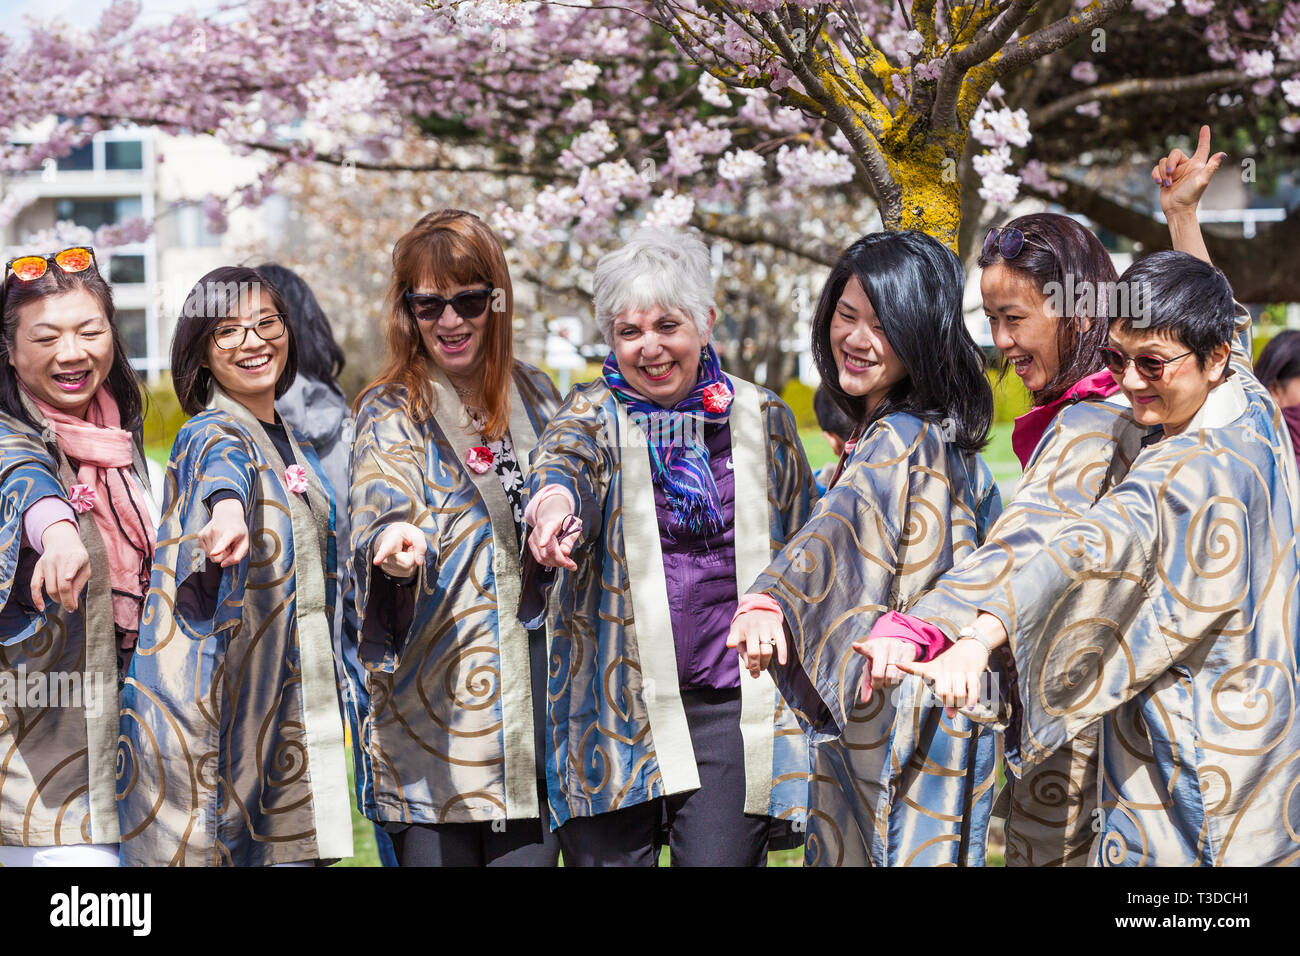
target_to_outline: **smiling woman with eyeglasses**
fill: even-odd
[[[113,795],[120,673],[135,644],[154,546],[154,522],[140,443],[142,395],[115,325],[112,295],[89,247],[74,247],[54,253],[21,255],[6,263],[0,336],[0,489],[6,521],[0,537],[0,687],[42,688],[16,702],[10,694],[0,704],[0,862],[6,866],[37,865],[116,866],[119,831]]]
[[[342,719],[330,633],[335,577],[334,494],[311,445],[284,424],[274,408],[297,374],[297,346],[279,293],[266,277],[249,268],[220,268],[205,275],[187,296],[172,344],[173,380],[182,408],[193,416],[180,430],[169,461],[164,510],[139,645],[124,688],[118,782],[123,862],[130,865],[240,866],[300,865],[352,855]]]
[[[393,272],[385,302],[387,357],[381,376],[358,399],[351,471],[352,587],[347,623],[352,672],[356,782],[361,811],[390,832],[399,865],[554,866],[559,855],[544,797],[544,707],[546,699],[546,635],[543,628],[526,629],[517,621],[521,495],[532,449],[560,399],[546,374],[513,358],[513,292],[502,246],[487,224],[471,213],[446,209],[424,217],[394,245]]]

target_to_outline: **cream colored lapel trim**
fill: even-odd
[[[730,413],[731,447],[734,481],[734,546],[738,595],[744,595],[770,563],[770,503],[767,486],[768,466],[768,444],[762,415],[761,394],[754,384],[735,378],[730,379],[736,391]],[[742,695],[740,725],[744,745],[746,790],[745,813],[769,815],[771,807],[771,798],[777,689],[771,674],[765,670],[755,679],[741,668],[740,681]],[[768,507],[757,507],[761,501]]]
[[[1231,376],[1210,391],[1202,405],[1186,426],[1183,433],[1194,432],[1201,429],[1218,429],[1223,428],[1235,421],[1245,412],[1247,405],[1245,394],[1236,376]]]
[[[302,460],[290,431],[295,460],[307,472],[310,509],[297,494],[287,492],[294,543],[295,612],[299,645],[304,731],[306,741],[317,851],[321,859],[342,859],[353,855],[350,803],[344,753],[344,740],[330,630],[326,610],[326,556],[330,502],[314,469]],[[209,407],[226,412],[247,430],[275,471],[274,479],[283,482],[285,464],[257,417],[214,385],[214,395]]]
[[[435,419],[456,454],[459,465],[475,486],[488,511],[493,540],[493,570],[496,592],[506,807],[507,819],[539,818],[528,634],[517,616],[521,584],[518,543],[512,507],[494,468],[478,475],[465,464],[468,450],[482,441],[471,429],[468,413],[445,374],[435,368],[432,380],[436,400]],[[528,474],[527,454],[536,446],[537,437],[512,374],[509,394],[511,442],[523,473]]]
[[[83,706],[87,743],[88,796],[90,843],[119,843],[120,839],[116,797],[116,760],[120,718],[120,697],[118,691],[116,638],[107,550],[91,512],[77,514],[80,538],[89,556],[91,569],[103,569],[88,578],[83,625],[85,663],[82,678],[83,689],[95,680],[101,697],[98,716]],[[65,492],[78,481],[61,449],[51,440],[58,452],[54,455]],[[27,411],[45,432],[52,432],[51,426],[34,403],[23,393],[21,398]],[[133,450],[133,456],[139,468],[138,451]],[[103,706],[111,695],[113,706]]]
[[[648,443],[644,431],[630,421],[625,404],[616,400],[622,472],[622,525],[634,629],[643,687],[642,693],[664,795],[699,789],[700,783],[684,707],[682,702],[652,480]]]

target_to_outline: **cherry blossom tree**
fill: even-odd
[[[519,249],[607,242],[625,220],[692,226],[741,248],[755,243],[817,263],[829,263],[845,239],[873,227],[919,228],[964,248],[984,214],[1026,194],[1053,197],[1157,240],[1151,215],[1099,195],[1073,173],[1094,133],[1112,150],[1105,161],[1150,161],[1164,149],[1172,120],[1191,133],[1210,110],[1236,126],[1268,113],[1272,140],[1290,150],[1300,127],[1300,3],[1271,0],[1059,0],[628,0],[620,5],[492,0],[251,0],[154,24],[141,23],[136,0],[116,0],[96,24],[37,23],[24,43],[0,37],[0,94],[6,99],[0,169],[28,169],[65,154],[103,127],[127,122],[210,135],[267,158],[263,173],[232,195],[210,196],[205,206],[216,228],[234,205],[260,203],[292,168],[323,164],[355,171],[524,177],[532,185],[513,201],[493,200],[493,221]],[[54,113],[61,118],[33,143],[17,135]],[[1172,107],[1142,128],[1152,100]],[[0,197],[0,217],[13,215],[20,198]],[[1167,70],[1170,49],[1180,50],[1182,72]]]

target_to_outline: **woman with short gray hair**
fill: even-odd
[[[711,339],[717,313],[708,250],[699,240],[683,234],[645,229],[597,264],[594,286],[596,321],[611,350],[600,379],[576,387],[539,439],[529,483],[527,571],[521,616],[528,623],[548,617],[552,623],[546,754],[549,801],[566,865],[656,865],[665,821],[674,865],[762,865],[774,819],[801,831],[806,806],[808,745],[770,679],[741,681],[740,663],[725,643],[738,598],[809,513],[812,479],[791,411],[774,393],[722,373]]]

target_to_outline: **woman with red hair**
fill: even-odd
[[[521,494],[536,438],[558,406],[559,394],[545,373],[515,360],[512,352],[513,292],[502,246],[487,225],[469,212],[446,210],[427,215],[397,241],[385,304],[387,356],[381,375],[358,399],[351,465],[352,581],[346,614],[358,795],[361,810],[390,833],[400,865],[555,865],[559,846],[541,819],[546,651],[544,628],[526,630],[518,621]]]

